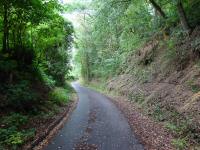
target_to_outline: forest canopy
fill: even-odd
[[[17,0],[6,0],[1,2],[0,21],[0,25],[2,29],[0,35],[2,39],[0,43],[1,55],[2,59],[1,68],[4,73],[0,80],[4,81],[11,80],[10,81],[15,79],[8,78],[12,73],[14,69],[25,67],[22,65],[31,65],[33,69],[41,75],[42,80],[48,84],[53,84],[54,82],[58,84],[64,81],[65,75],[69,72],[70,68],[69,61],[69,54],[67,50],[71,47],[73,28],[70,22],[64,19],[61,15],[61,11],[63,10],[63,6],[56,0],[43,1],[41,0],[34,0],[26,1],[22,2]],[[6,68],[5,63],[6,63],[16,68],[12,68],[11,72]],[[14,73],[12,78],[17,78]],[[3,61],[7,59],[11,61],[5,62],[5,61]]]
[[[120,68],[125,67],[127,55],[130,55],[145,43],[155,38],[160,39],[167,39],[176,35],[189,35],[195,27],[199,25],[200,15],[199,11],[200,7],[200,0],[172,0],[168,1],[164,0],[139,0],[141,1],[133,0],[93,0],[88,8],[90,14],[85,13],[85,19],[83,28],[80,31],[80,35],[84,35],[77,40],[78,42],[79,51],[75,59],[81,64],[81,74],[86,81],[92,78],[101,77],[106,78],[117,74],[121,72]]]

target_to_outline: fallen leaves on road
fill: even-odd
[[[130,125],[135,133],[140,139],[144,145],[146,150],[173,150],[175,149],[171,143],[173,138],[173,136],[164,129],[163,125],[154,121],[150,118],[142,114],[142,112],[135,106],[123,97],[116,97],[112,99],[111,99],[118,107],[124,114],[125,116],[128,120]]]

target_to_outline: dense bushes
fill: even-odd
[[[49,49],[47,52],[48,55],[47,60],[48,74],[52,76],[55,81],[56,81],[57,85],[64,85],[65,81],[65,77],[69,72],[71,68],[70,65],[69,58],[69,54],[65,49],[65,47],[61,47],[57,49]]]
[[[6,147],[10,149],[16,149],[25,142],[31,138],[33,138],[34,134],[35,134],[35,130],[33,129],[23,130],[25,129],[19,129],[28,122],[28,116],[23,115],[18,113],[12,113],[7,116],[3,117],[0,122],[2,127],[1,129],[0,127],[0,148],[5,146]]]
[[[66,90],[66,89],[59,87],[57,87],[51,91],[49,95],[50,100],[55,104],[60,105],[67,104],[67,101],[68,103],[70,99],[69,95],[69,91]]]
[[[32,110],[41,100],[41,95],[40,91],[37,91],[37,83],[40,83],[44,88],[53,89],[56,85],[63,86],[65,81],[65,76],[68,76],[70,69],[70,49],[73,38],[73,28],[70,22],[66,21],[60,14],[62,7],[58,1],[52,0],[44,3],[40,0],[35,1],[25,2],[22,4],[18,1],[1,2],[1,8],[3,5],[3,10],[0,14],[0,23],[2,28],[1,32],[4,40],[0,41],[0,58],[0,87],[2,90],[0,94],[2,93],[5,106],[20,110]],[[9,16],[5,16],[3,12],[10,13]],[[32,10],[28,10],[31,6]]]
[[[73,28],[70,22],[69,22],[61,16],[62,6],[58,0],[50,0],[46,1],[40,0],[32,0],[21,2],[20,0],[10,1],[0,1],[0,63],[0,116],[2,118],[0,121],[0,149],[16,149],[26,143],[28,139],[34,137],[35,131],[30,124],[30,120],[43,114],[56,114],[54,110],[65,104],[69,101],[69,96],[71,91],[63,89],[61,86],[65,86],[65,79],[69,76],[70,66],[70,50],[73,39]],[[59,85],[59,89],[55,87]]]
[[[31,137],[33,137],[34,133],[34,130],[26,131],[16,131],[18,130],[14,127],[9,127],[11,128],[3,129],[1,127],[0,132],[0,146],[4,146],[10,149],[17,149],[20,145],[24,144],[25,141]]]
[[[32,89],[31,91],[30,83],[27,82],[29,81],[24,80],[26,81],[22,81],[19,83],[14,85],[10,85],[8,88],[7,92],[8,106],[9,106],[16,109],[21,110],[28,110],[33,109],[34,105],[37,101],[38,99],[38,95]]]

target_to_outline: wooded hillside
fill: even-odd
[[[28,0],[24,1],[18,0],[1,0],[0,3],[0,118],[0,149],[22,149],[22,146],[32,140],[46,128],[52,121],[52,117],[56,114],[61,111],[61,106],[65,105],[69,102],[71,90],[66,83],[66,79],[69,79],[69,72],[71,68],[70,63],[70,50],[73,39],[73,28],[70,22],[63,18],[61,14],[64,10],[64,7],[56,0]]]
[[[83,37],[78,41],[80,50],[77,59],[82,64],[82,75],[87,79],[94,77],[107,77],[118,74],[122,72],[121,68],[126,64],[126,59],[128,56],[138,52],[138,48],[152,40],[157,40],[166,42],[170,41],[182,40],[191,34],[191,33],[199,23],[200,14],[199,13],[200,2],[197,0],[182,0],[168,1],[164,0],[158,1],[154,0],[130,1],[132,0],[120,1],[121,0],[115,1],[111,0],[107,1],[102,1],[94,0],[89,8],[93,13],[88,16],[86,12],[85,26],[82,30]]]

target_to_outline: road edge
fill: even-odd
[[[70,104],[68,104],[67,108],[66,106],[66,110],[62,113],[61,117],[60,117],[51,123],[46,129],[43,134],[42,134],[30,144],[23,147],[23,150],[43,150],[48,144],[52,139],[64,125],[67,121],[77,106],[78,101],[78,97],[76,93],[73,96],[73,97]]]

